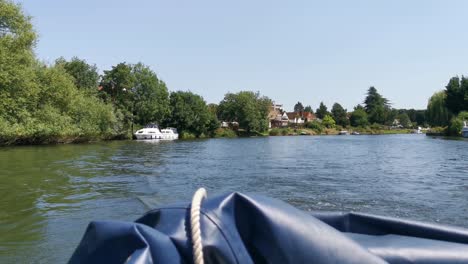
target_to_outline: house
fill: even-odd
[[[283,114],[282,107],[284,107],[280,104],[273,103],[270,108],[270,111],[268,116],[269,122],[269,128],[282,127],[287,127],[289,122],[288,116],[284,112]]]
[[[289,121],[289,123],[296,124],[303,124],[307,122],[313,121],[313,120],[317,119],[315,115],[316,114],[314,114],[310,112],[288,112],[287,114]]]

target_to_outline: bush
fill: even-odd
[[[313,130],[318,134],[319,134],[323,131],[324,127],[323,127],[322,123],[321,123],[317,121],[311,121],[313,122],[308,122],[306,125],[306,127]]]
[[[269,133],[270,136],[279,136],[281,133],[281,129],[277,128],[274,128],[270,130]]]
[[[448,127],[448,134],[451,136],[459,136],[463,127],[463,120],[457,117],[453,117],[455,118],[452,118]]]
[[[227,128],[217,128],[214,133],[214,137],[218,138],[221,137],[232,138],[237,137],[237,135],[235,131],[231,129]]]
[[[384,128],[384,126],[382,125],[377,123],[373,123],[370,127],[370,129],[375,130],[383,130]]]
[[[195,139],[196,137],[196,135],[192,133],[186,132],[181,132],[180,135],[180,139]]]

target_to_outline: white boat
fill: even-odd
[[[343,130],[339,132],[339,135],[349,135],[349,132],[345,130]]]
[[[139,140],[145,140],[149,139],[154,140],[162,139],[163,137],[163,135],[159,129],[159,126],[156,124],[148,124],[142,129],[138,130],[134,133],[135,137]]]
[[[463,137],[468,138],[468,126],[466,121],[464,121],[464,127],[463,127],[461,132]]]
[[[422,133],[422,129],[423,128],[419,127],[418,128],[413,130],[412,133],[415,134],[424,134]]]
[[[168,127],[169,128],[162,129],[161,132],[162,136],[162,140],[174,140],[178,139],[179,135],[176,128]]]

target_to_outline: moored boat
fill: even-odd
[[[143,129],[137,130],[134,134],[138,141],[139,140],[158,140],[163,138],[163,135],[160,130],[158,125],[156,124],[147,124]]]
[[[462,129],[461,133],[464,138],[468,138],[468,126],[466,121],[464,121],[464,127]]]
[[[160,139],[165,140],[174,140],[178,139],[179,135],[176,128],[169,127],[161,130],[162,138]]]
[[[339,131],[338,135],[349,135],[349,132],[345,130],[341,130],[343,131]]]

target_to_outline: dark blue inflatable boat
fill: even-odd
[[[114,221],[98,221],[90,223],[81,242],[70,259],[70,263],[315,263],[468,263],[468,229],[463,229],[371,215],[351,213],[307,213],[280,201],[262,196],[233,193],[204,199],[202,194],[191,203],[168,206],[152,210],[133,223]]]

